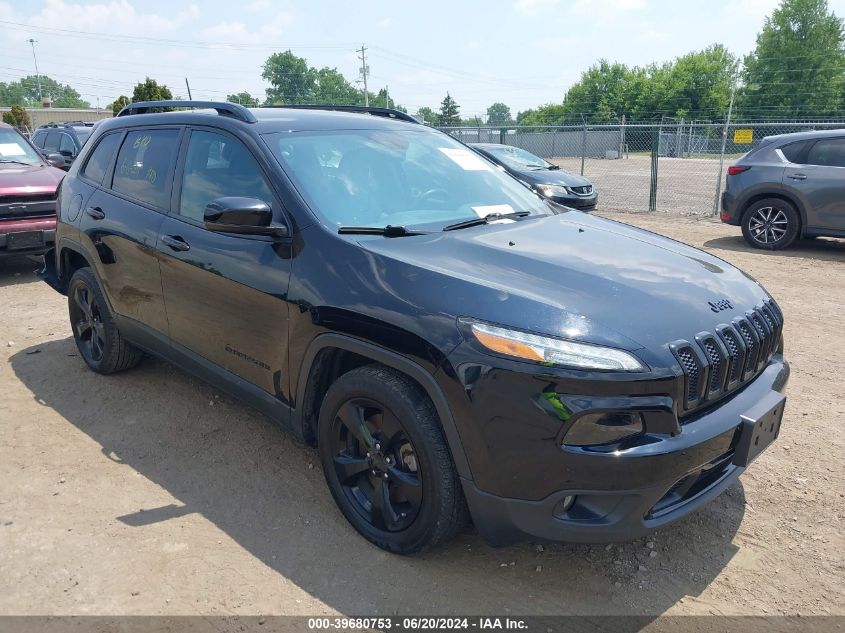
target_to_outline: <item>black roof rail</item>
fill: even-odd
[[[215,109],[220,116],[228,116],[247,123],[254,123],[258,120],[249,110],[240,104],[228,102],[182,100],[163,100],[161,101],[150,101],[134,102],[127,105],[116,115],[120,117],[135,113],[140,114],[146,113],[149,108],[194,108]]]
[[[367,114],[400,120],[418,124],[422,123],[418,119],[407,113],[395,109],[389,108],[369,106],[351,105],[313,104],[291,104],[293,105],[263,106],[265,107],[298,109],[327,110]]]

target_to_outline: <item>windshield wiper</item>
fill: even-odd
[[[443,228],[443,231],[448,231],[470,227],[489,223],[496,220],[507,219],[514,219],[530,215],[530,212],[526,211],[519,211],[521,212],[508,213],[504,214],[500,213],[492,213],[482,217],[475,218],[449,225]]]
[[[382,235],[386,237],[399,237],[428,234],[428,232],[422,231],[410,230],[401,225],[388,225],[383,227],[349,226],[340,227],[337,232],[341,234]]]
[[[32,164],[23,161],[11,159],[0,159],[0,163],[8,163],[19,164],[28,166],[32,166]]]
[[[559,170],[561,169],[560,166],[552,164],[546,166],[546,169],[551,170]]]

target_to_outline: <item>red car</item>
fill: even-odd
[[[0,121],[0,257],[7,255],[40,254],[51,248],[55,240],[57,188],[66,173],[55,167],[25,138],[13,127]]]

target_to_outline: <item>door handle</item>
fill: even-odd
[[[99,207],[88,207],[86,210],[87,215],[96,220],[100,220],[105,218],[105,212]]]
[[[787,176],[791,179],[796,180],[806,180],[807,178],[808,177],[804,174],[798,173]]]
[[[165,235],[161,237],[161,241],[173,250],[178,251],[186,251],[190,250],[190,245],[182,238],[178,236],[169,235]]]

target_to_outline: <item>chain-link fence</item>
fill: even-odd
[[[716,212],[727,165],[759,144],[765,136],[818,129],[845,128],[845,122],[781,122],[720,124],[679,122],[655,124],[592,125],[553,127],[531,127],[521,126],[505,128],[469,127],[439,128],[466,143],[499,143],[523,148],[575,174],[581,174],[590,179],[599,195],[599,209],[615,211],[657,211],[681,214],[707,214]]]

